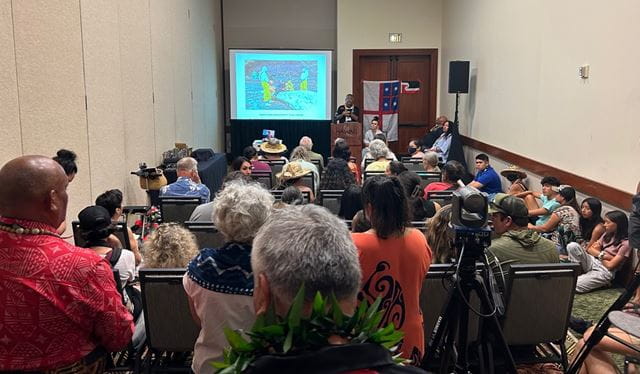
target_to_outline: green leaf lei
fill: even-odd
[[[224,361],[212,363],[219,374],[243,373],[254,360],[263,355],[284,354],[316,350],[328,345],[328,337],[339,336],[353,343],[371,343],[378,344],[394,352],[405,333],[396,331],[394,325],[390,324],[383,328],[379,328],[384,310],[378,310],[381,302],[379,297],[371,306],[365,299],[359,304],[353,316],[344,315],[334,294],[325,298],[318,292],[315,296],[310,317],[306,318],[302,316],[305,292],[303,285],[297,293],[285,318],[276,315],[272,305],[266,314],[259,316],[250,331],[234,330],[225,327],[224,333],[230,345],[224,352]],[[407,362],[398,355],[393,356],[394,362],[401,363]],[[243,337],[242,331],[249,337],[248,341]]]

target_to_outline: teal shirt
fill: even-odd
[[[545,208],[548,212],[548,214],[539,216],[538,220],[537,220],[535,225],[538,226],[544,225],[549,219],[552,212],[560,206],[560,202],[559,204],[555,199],[556,198],[549,200],[546,195],[545,197],[543,194],[540,198],[542,203],[542,208]]]

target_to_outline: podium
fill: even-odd
[[[345,139],[351,151],[351,155],[357,159],[357,163],[360,164],[362,156],[363,135],[362,132],[363,128],[361,123],[357,122],[347,122],[343,123],[333,123],[330,125],[331,129],[331,142],[332,148],[337,138],[341,138]]]

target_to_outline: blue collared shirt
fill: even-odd
[[[164,186],[160,189],[160,197],[165,196],[169,197],[174,196],[187,196],[200,197],[202,203],[207,203],[210,199],[210,191],[206,185],[196,183],[187,177],[178,177],[177,181],[168,185]]]
[[[489,165],[485,169],[478,172],[474,180],[482,184],[484,186],[479,190],[488,194],[494,194],[503,192],[500,178],[496,171]]]

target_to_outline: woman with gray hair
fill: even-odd
[[[201,328],[200,333],[195,345],[192,370],[197,373],[211,373],[215,371],[209,362],[221,360],[223,356],[223,349],[227,346],[223,328],[242,329],[250,328],[255,319],[252,298],[254,287],[251,263],[251,246],[253,239],[260,228],[267,220],[270,214],[274,200],[272,195],[258,184],[237,180],[226,184],[213,201],[213,212],[212,219],[216,227],[224,236],[226,242],[221,248],[204,248],[190,263],[182,282],[190,301],[190,306],[194,320]]]
[[[374,161],[366,167],[365,171],[385,171],[390,161],[386,158],[389,151],[387,146],[383,141],[378,139],[374,139],[370,144],[369,149],[369,154]]]
[[[438,160],[438,155],[436,152],[430,151],[426,151],[422,157],[422,161],[424,170],[428,172],[441,172],[441,171],[438,165],[439,159]]]

